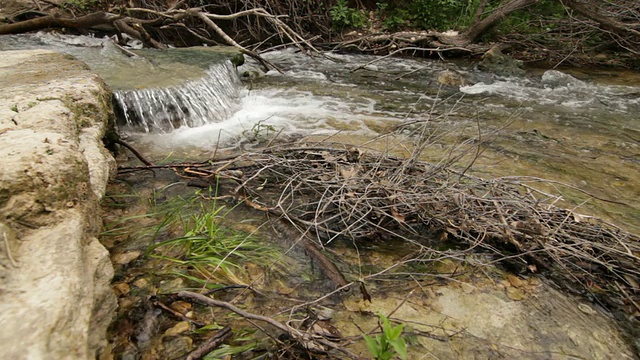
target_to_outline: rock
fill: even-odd
[[[129,284],[121,282],[121,283],[112,284],[114,285],[112,287],[114,291],[118,296],[129,294],[130,288]]]
[[[130,252],[119,253],[113,256],[112,259],[113,263],[116,264],[121,265],[125,265],[138,258],[142,253],[141,251],[128,251]]]
[[[176,301],[172,303],[171,302],[170,308],[182,314],[185,314],[189,312],[192,308],[192,304],[188,302],[184,301]]]
[[[180,337],[170,337],[163,339],[162,357],[168,359],[183,358],[193,347],[193,341],[191,338],[184,336]]]
[[[441,85],[450,86],[463,86],[470,85],[471,81],[466,77],[462,74],[458,72],[450,70],[445,70],[438,73],[437,80]]]
[[[515,289],[522,298],[517,301],[508,298],[502,286],[498,286],[490,279],[480,277],[475,280],[467,279],[477,290],[470,294],[458,282],[462,277],[442,286],[433,285],[415,290],[396,286],[387,293],[377,293],[371,289],[372,303],[367,303],[356,297],[344,299],[343,304],[348,311],[336,311],[331,321],[345,337],[355,336],[379,327],[377,313],[393,314],[394,323],[403,324],[417,332],[428,332],[429,336],[417,336],[413,345],[409,347],[409,359],[417,359],[428,352],[433,358],[446,359],[492,359],[496,358],[519,359],[634,359],[634,350],[612,318],[594,309],[590,311],[572,297],[561,293],[546,284],[536,283],[536,289],[526,293],[503,280],[508,289]],[[522,288],[532,287],[535,283],[520,279]],[[500,270],[484,268],[491,272]]]
[[[514,59],[503,53],[502,52],[499,45],[493,47],[483,55],[482,60],[478,65],[478,69],[496,74],[500,76],[523,76],[526,72],[522,69],[523,61]]]
[[[541,78],[541,82],[546,86],[554,88],[563,86],[570,87],[578,87],[586,85],[584,82],[568,74],[566,74],[556,70],[548,70],[543,73]]]
[[[102,223],[98,205],[115,162],[103,146],[102,138],[114,120],[109,88],[82,63],[68,56],[44,50],[0,52],[0,157],[4,160],[0,180],[0,220],[6,233],[16,234],[8,237],[11,256],[20,268],[2,266],[0,277],[0,346],[5,359],[34,359],[57,358],[94,359],[106,344],[106,331],[114,313],[116,299],[110,286],[113,270],[108,253],[97,239]],[[3,265],[11,259],[0,258]]]
[[[175,336],[183,333],[190,330],[190,323],[186,321],[183,321],[176,324],[176,325],[171,328],[167,329],[164,334],[166,336]]]

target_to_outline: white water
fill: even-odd
[[[129,126],[140,125],[147,133],[156,130],[169,132],[180,127],[198,127],[228,119],[233,113],[239,109],[239,97],[240,81],[232,64],[227,60],[225,63],[212,65],[202,79],[189,81],[179,85],[162,88],[151,88],[136,90],[125,90],[115,91],[114,95],[122,115]]]
[[[325,58],[312,59],[288,50],[266,54],[267,58],[284,68],[283,74],[272,70],[251,86],[257,89],[243,91],[237,111],[221,122],[217,121],[195,128],[181,128],[168,135],[155,135],[150,138],[166,147],[184,144],[206,148],[221,146],[234,146],[243,141],[255,139],[255,131],[270,126],[283,134],[330,134],[338,132],[374,137],[378,133],[367,126],[367,122],[394,122],[423,116],[437,99],[433,93],[420,93],[420,87],[427,88],[439,71],[453,66],[431,61],[387,59],[367,65],[375,57],[331,54],[332,60]],[[513,111],[514,100],[520,110],[531,114],[530,119],[553,119],[574,125],[578,122],[589,122],[591,118],[597,119],[600,113],[618,113],[620,122],[611,126],[633,127],[634,120],[627,115],[634,112],[640,113],[639,87],[612,85],[602,85],[581,80],[559,71],[551,70],[541,75],[522,78],[497,78],[481,73],[478,78],[488,81],[460,87],[458,95],[468,97],[455,105],[464,111]],[[404,82],[395,80],[398,76],[407,73],[417,74]],[[473,68],[455,68],[464,74],[474,74]],[[352,71],[364,66],[378,70]],[[448,88],[447,96],[457,89]],[[396,110],[388,110],[389,105],[394,105]],[[506,99],[511,105],[502,105]],[[411,89],[407,84],[418,86]],[[577,120],[570,118],[579,114]]]
[[[460,91],[466,94],[473,95],[486,94],[516,100],[522,102],[524,106],[558,106],[577,111],[594,110],[601,110],[617,112],[640,111],[640,99],[638,87],[591,84],[556,70],[548,70],[539,78],[513,78],[498,80],[490,84],[486,84],[481,82],[474,85],[461,87]]]

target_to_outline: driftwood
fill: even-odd
[[[349,239],[356,242],[377,241],[402,241],[415,246],[426,260],[443,254],[436,249],[446,243],[461,256],[467,252],[478,251],[494,254],[494,262],[502,262],[519,271],[542,274],[570,292],[580,294],[615,312],[637,319],[640,301],[640,237],[599,219],[555,206],[559,198],[536,189],[529,184],[544,180],[524,177],[486,180],[413,159],[400,159],[366,150],[322,143],[275,147],[225,160],[211,160],[206,163],[174,166],[175,170],[183,177],[199,177],[214,181],[226,178],[236,183],[236,198],[259,210],[282,214],[298,228],[315,235],[317,246],[328,246],[336,239]]]
[[[63,17],[55,15],[48,15],[10,24],[0,25],[0,35],[9,34],[15,34],[22,33],[55,27],[80,28],[89,28],[102,25],[111,24],[122,17],[118,15],[102,12],[97,12],[79,17]]]
[[[404,31],[388,34],[369,34],[362,36],[354,37],[332,45],[334,50],[345,50],[354,49],[360,52],[366,52],[376,54],[383,54],[394,55],[400,53],[412,55],[431,56],[436,54],[440,56],[445,53],[469,55],[471,56],[485,53],[490,47],[489,45],[473,44],[456,36],[448,35],[444,33],[429,31],[410,32]]]

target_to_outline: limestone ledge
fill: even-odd
[[[113,273],[107,250],[96,239],[101,227],[99,201],[104,193],[110,174],[114,174],[115,162],[102,143],[102,138],[114,121],[108,86],[82,63],[66,55],[42,50],[0,52],[0,172],[0,324],[0,346],[4,359],[94,359],[106,344],[105,335],[117,302],[109,286]]]

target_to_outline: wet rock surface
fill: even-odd
[[[478,69],[502,76],[521,76],[525,74],[525,72],[522,68],[524,62],[512,58],[502,52],[499,46],[495,46],[483,55],[482,60],[478,65]]]
[[[102,223],[98,203],[104,192],[115,162],[102,143],[102,138],[113,123],[110,89],[82,63],[68,56],[48,51],[1,51],[0,76],[0,156],[3,160],[0,181],[0,236],[5,236],[0,257],[0,346],[6,359],[29,359],[60,358],[93,359],[105,344],[105,333],[116,305],[110,285],[113,271],[106,249],[96,239]]]
[[[489,261],[482,254],[468,261],[452,258],[428,262],[425,266],[393,269],[399,262],[416,255],[409,244],[400,242],[361,243],[356,250],[353,243],[336,241],[330,246],[330,254],[348,280],[362,279],[372,301],[365,300],[356,285],[348,292],[326,297],[333,289],[305,252],[298,249],[288,254],[293,262],[285,274],[276,274],[267,269],[252,277],[251,271],[245,281],[255,292],[234,288],[210,294],[214,299],[232,302],[245,311],[270,317],[297,326],[309,318],[317,319],[306,331],[339,342],[349,338],[347,349],[361,358],[372,358],[360,336],[380,333],[378,313],[388,316],[394,324],[405,324],[403,335],[408,344],[408,358],[470,359],[501,358],[544,359],[636,359],[635,350],[628,337],[609,313],[595,304],[559,291],[544,276],[514,274],[494,265],[482,265]],[[115,356],[136,356],[167,359],[184,356],[215,334],[215,330],[228,325],[237,333],[248,333],[253,325],[223,309],[204,306],[175,298],[177,291],[202,286],[176,275],[180,268],[158,259],[143,256],[127,264],[116,265],[117,277],[122,281],[114,284],[119,296],[121,315],[113,328]],[[232,357],[242,359],[275,351],[273,343],[263,332],[252,330],[251,337],[252,351]],[[265,246],[296,238],[295,233],[288,233],[275,224],[276,232],[268,231],[268,225],[257,233]],[[106,210],[109,218],[126,214],[133,219],[140,213],[150,213],[135,202],[130,207]],[[128,249],[124,254],[135,253],[137,235],[120,234],[113,248]],[[164,188],[173,181],[162,184],[157,178],[144,180],[145,176],[127,178],[129,185]],[[260,213],[238,206],[230,218],[260,221]],[[186,317],[181,319],[157,307],[159,303]],[[241,342],[232,339],[226,346],[241,348]],[[279,336],[279,331],[266,326],[269,336]],[[255,268],[255,264],[243,262],[244,270]],[[228,279],[217,284],[232,285],[234,280]],[[139,200],[143,204],[152,203],[145,196]],[[183,196],[189,196],[189,190],[183,185]],[[117,188],[125,189],[123,178]],[[116,185],[112,184],[112,195],[116,195]],[[320,328],[326,323],[330,331]],[[333,358],[348,358],[338,354]],[[310,306],[299,306],[312,301]]]

